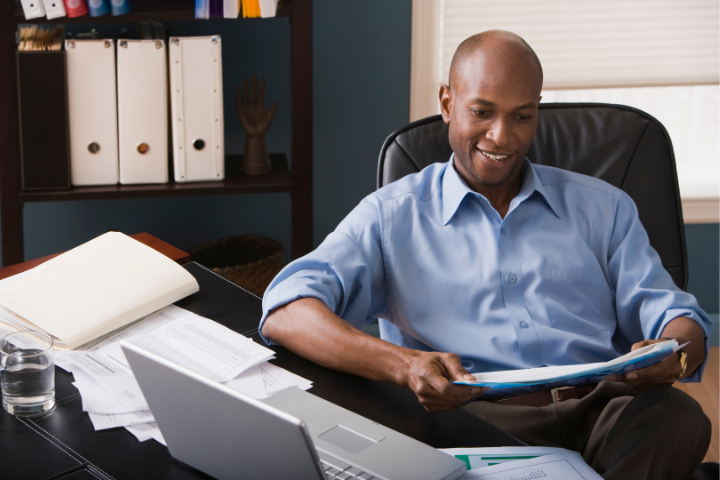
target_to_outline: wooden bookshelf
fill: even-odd
[[[296,258],[309,252],[312,248],[313,219],[312,184],[313,153],[312,72],[312,0],[280,0],[276,16],[288,18],[291,30],[290,40],[291,102],[291,148],[290,161],[282,154],[270,154],[274,169],[270,175],[254,177],[240,175],[238,171],[240,156],[231,154],[226,157],[226,180],[219,182],[170,183],[157,185],[119,185],[78,187],[62,190],[21,190],[21,164],[19,138],[19,111],[17,91],[16,34],[19,24],[34,23],[72,24],[131,23],[142,21],[206,21],[195,19],[194,6],[196,0],[144,0],[130,4],[133,10],[127,15],[91,17],[25,20],[22,9],[11,1],[0,2],[0,111],[0,216],[2,232],[2,257],[4,267],[24,261],[23,240],[23,205],[27,202],[37,202],[224,195],[253,194],[285,192],[291,195],[292,258]],[[209,21],[237,22],[240,29],[245,19],[213,19]]]
[[[273,169],[269,175],[261,176],[249,176],[241,175],[236,171],[242,156],[238,155],[227,155],[225,170],[229,177],[222,181],[177,183],[173,181],[166,184],[116,185],[75,187],[68,189],[22,190],[19,199],[23,202],[64,201],[77,200],[97,200],[131,198],[151,198],[210,195],[223,195],[261,193],[293,192],[294,183],[284,154],[271,154],[271,161]]]
[[[176,21],[195,21],[195,0],[177,0],[173,1],[159,0],[137,0],[131,3],[132,12],[119,16],[105,15],[97,17],[92,17],[88,15],[72,18],[62,18],[49,20],[45,18],[26,20],[21,6],[14,8],[14,21],[15,25],[28,23],[37,24],[89,24],[112,23],[131,23],[143,21],[171,22]],[[279,1],[276,17],[292,17],[292,1],[288,0]],[[213,19],[211,20],[237,21],[237,19]]]

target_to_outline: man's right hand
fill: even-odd
[[[459,357],[453,353],[430,352],[419,352],[410,363],[407,373],[406,385],[417,395],[419,401],[428,412],[436,412],[450,410],[460,407],[471,400],[483,394],[489,388],[454,384],[453,381],[472,381],[476,379],[461,365]]]
[[[452,381],[470,381],[475,380],[461,364],[459,357],[453,353],[427,352],[400,347],[360,331],[336,315],[320,300],[313,298],[301,298],[276,309],[268,316],[263,327],[263,334],[299,355],[324,366],[374,380],[402,385],[411,388],[427,411],[434,412],[449,410],[460,407],[485,392],[487,388],[453,384]]]

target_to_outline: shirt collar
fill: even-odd
[[[457,210],[467,194],[476,194],[467,185],[457,172],[454,166],[454,153],[450,159],[443,176],[442,183],[442,215],[443,225],[447,225]],[[523,167],[523,183],[520,191],[511,203],[509,212],[522,202],[528,198],[536,191],[542,196],[554,214],[560,218],[559,210],[548,195],[537,174],[531,162],[526,158]]]

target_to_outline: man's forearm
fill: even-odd
[[[698,366],[702,364],[706,357],[704,332],[700,326],[693,320],[687,317],[678,317],[667,324],[662,333],[662,337],[673,338],[677,340],[680,345],[689,341],[690,342],[684,349],[687,353],[687,366],[685,376],[689,375],[696,370]]]
[[[411,362],[419,352],[397,346],[369,335],[353,327],[334,313],[322,302],[314,298],[302,298],[271,311],[264,324],[262,330],[263,335],[297,354],[323,366],[351,373],[375,380],[407,386],[406,373]]]

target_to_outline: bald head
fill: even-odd
[[[459,81],[469,73],[466,67],[468,63],[486,60],[490,57],[495,61],[515,65],[527,73],[525,75],[536,75],[540,91],[543,80],[543,72],[539,59],[531,47],[519,36],[509,31],[497,30],[490,30],[472,36],[463,41],[456,50],[451,63],[449,75],[449,87],[453,89],[453,84]],[[476,69],[469,70],[476,74]]]

